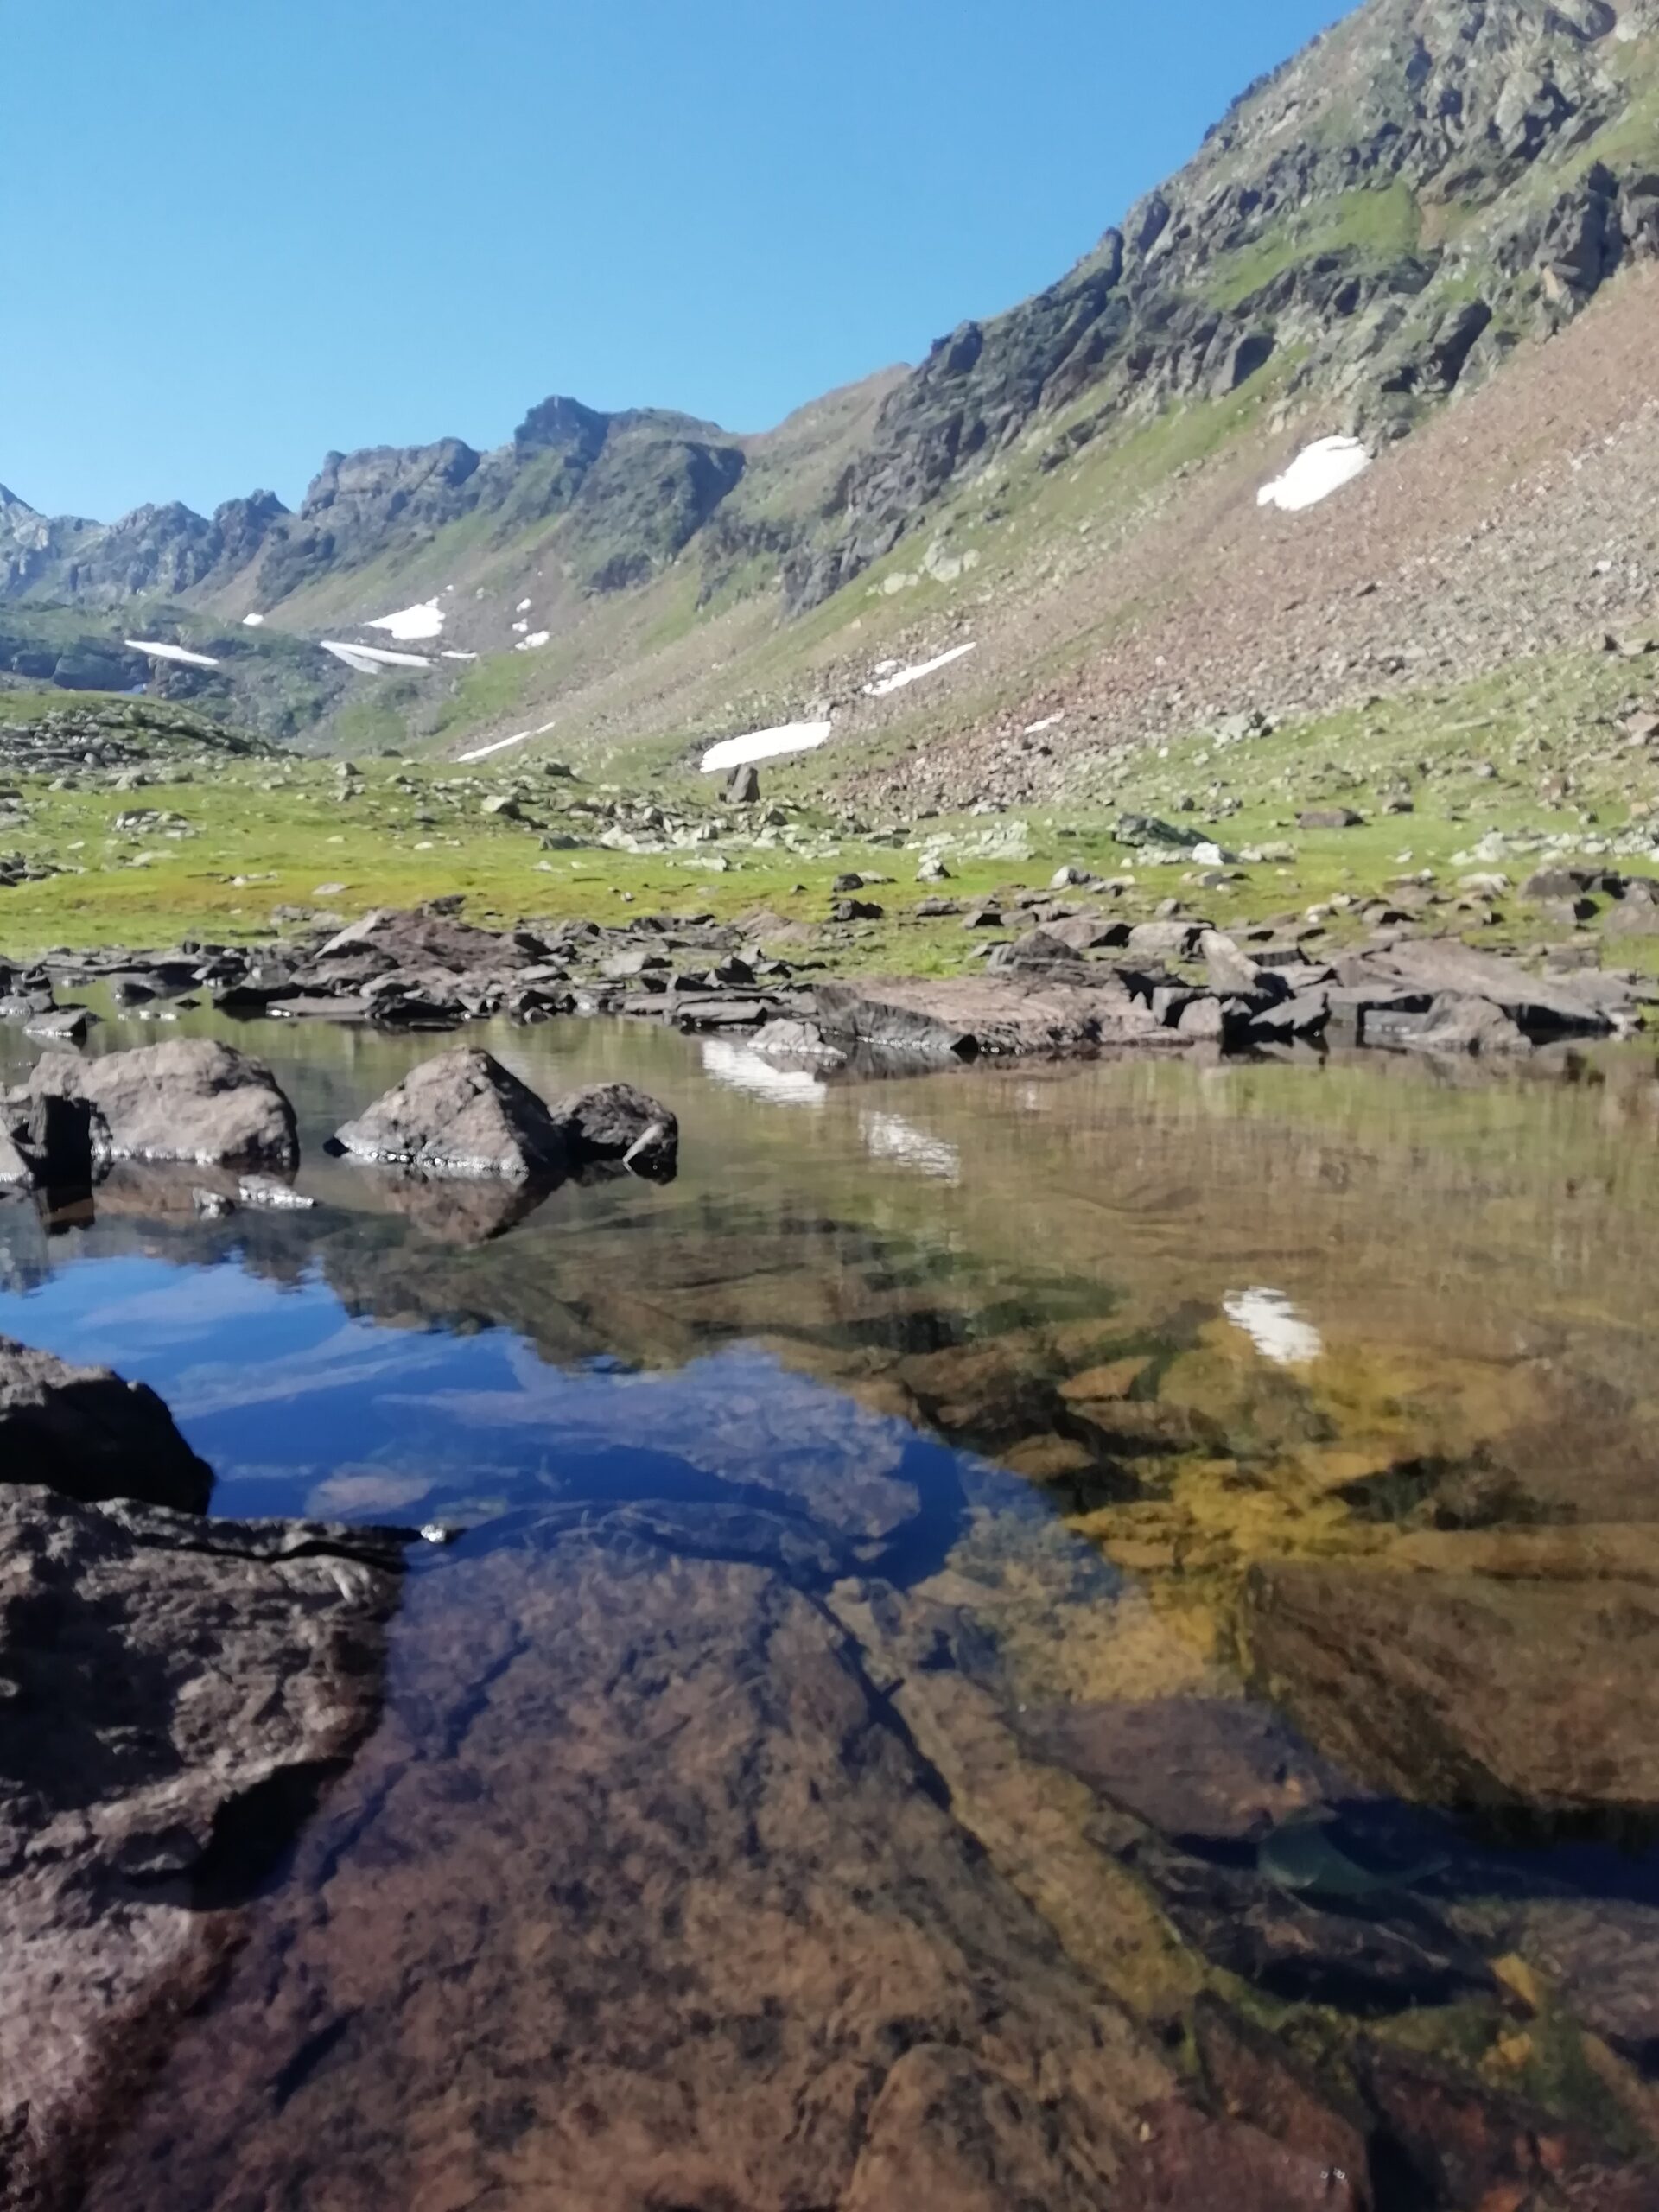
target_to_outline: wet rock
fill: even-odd
[[[1362,2054],[1358,2071],[1361,2089],[1386,2124],[1388,2159],[1395,2183],[1413,2190],[1412,2200],[1442,2212],[1499,2206],[1562,2208],[1562,2212],[1646,2212],[1659,2191],[1659,2169],[1627,2160],[1590,2134],[1422,2055],[1376,2043]]]
[[[572,1165],[567,1136],[541,1099],[486,1052],[467,1049],[444,1054],[421,1065],[402,1083],[336,1133],[336,1143],[358,1159],[413,1168],[422,1175],[492,1177],[515,1183],[562,1179]]]
[[[1446,994],[1434,998],[1424,1012],[1370,1009],[1364,1019],[1363,1035],[1364,1043],[1411,1052],[1510,1055],[1529,1053],[1533,1047],[1525,1032],[1501,1007],[1486,1000]]]
[[[98,2145],[190,2007],[205,1996],[235,1939],[237,1907],[268,1871],[327,1777],[338,1770],[369,1729],[378,1707],[385,1623],[397,1600],[401,1543],[369,1530],[215,1521],[130,1505],[97,1505],[10,1484],[0,1490],[0,1688],[7,1716],[0,1787],[0,1948],[7,1999],[0,2012],[0,2131],[7,2205],[53,2208],[77,2196]]]
[[[83,1044],[90,1034],[95,1018],[86,1007],[80,1006],[57,1007],[30,1015],[25,1024],[27,1034],[43,1040],[77,1045]]]
[[[678,1127],[676,1116],[653,1098],[625,1082],[594,1086],[556,1101],[550,1114],[574,1165],[619,1165],[653,1179],[671,1178],[677,1166]]]
[[[28,1096],[83,1100],[95,1109],[107,1131],[108,1155],[118,1160],[237,1166],[286,1173],[297,1166],[299,1148],[294,1110],[266,1065],[216,1041],[191,1038],[84,1060],[57,1052],[43,1056],[24,1086]]]
[[[816,986],[814,1001],[821,1028],[832,1041],[865,1046],[902,1064],[923,1065],[981,1057],[1079,1057],[1107,1046],[1152,1042],[1169,1046],[1178,1042],[1144,1001],[1110,970],[1084,983],[1016,975],[931,980],[880,979],[865,984],[830,983]]]
[[[107,1369],[71,1366],[53,1356],[0,1337],[0,1498],[10,1484],[35,1484],[82,1501],[131,1499],[188,1513],[205,1510],[212,1489],[212,1471],[187,1445],[162,1401],[144,1385],[128,1382]]]
[[[1585,1582],[1491,1581],[1471,1575],[1402,1573],[1361,1567],[1278,1562],[1256,1567],[1246,1584],[1244,1629],[1254,1675],[1325,1753],[1372,1785],[1420,1802],[1530,1810],[1659,1808],[1659,1592],[1651,1585],[1604,1578]]]
[[[1275,2141],[1286,2145],[1346,2186],[1349,2202],[1364,2203],[1370,2170],[1369,2115],[1355,2103],[1337,2103],[1300,2061],[1284,2038],[1266,2034],[1210,1992],[1205,1992],[1196,2000],[1193,2014],[1194,2043],[1204,2078],[1217,2108],[1230,2118],[1246,2120]]]
[[[0,1188],[81,1188],[92,1184],[100,1160],[107,1157],[108,1131],[89,1102],[85,1099],[22,1093],[13,1101],[0,1096]]]

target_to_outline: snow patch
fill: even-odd
[[[264,613],[255,611],[248,613],[243,619],[243,626],[257,628],[264,626],[266,620]]]
[[[1065,720],[1065,712],[1058,712],[1025,726],[1023,734],[1028,736],[1039,734],[1059,726]]]
[[[436,638],[442,633],[446,618],[444,612],[435,599],[399,610],[385,617],[372,620],[365,626],[384,631],[400,642],[413,642]]]
[[[475,662],[479,657],[477,653],[457,649],[446,648],[442,650],[441,658],[461,662]]]
[[[432,666],[431,659],[426,656],[398,652],[389,649],[324,639],[319,641],[323,649],[358,672],[373,674],[386,667],[404,667],[425,670]]]
[[[128,649],[143,653],[152,658],[177,664],[210,669],[220,666],[219,659],[169,643],[128,639],[124,641]]]
[[[551,721],[534,729],[518,733],[456,756],[458,763],[469,763],[482,760],[550,732],[556,725]]]
[[[1258,506],[1275,506],[1286,512],[1298,512],[1315,505],[1366,471],[1373,458],[1361,440],[1338,435],[1319,441],[1304,449],[1282,474],[1262,488],[1257,496]]]
[[[700,762],[702,771],[709,772],[816,749],[828,740],[833,729],[830,721],[792,722],[718,742],[704,753]]]
[[[976,650],[976,643],[969,642],[951,648],[926,662],[899,670],[865,686],[865,696],[880,698],[891,695],[939,671]]]
[[[545,630],[533,632],[522,639],[513,649],[518,652],[533,652],[542,650],[550,640],[550,632]]]
[[[1325,1347],[1319,1329],[1298,1314],[1291,1300],[1283,1294],[1267,1288],[1255,1287],[1226,1296],[1222,1304],[1228,1319],[1249,1336],[1263,1357],[1278,1366],[1309,1364],[1320,1357]]]

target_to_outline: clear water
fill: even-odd
[[[1382,2032],[1449,2051],[1626,2145],[1659,2056],[1658,1783],[1640,1677],[1659,1644],[1656,1086],[1641,1061],[1479,1083],[1413,1066],[1144,1066],[986,1072],[858,1088],[770,1069],[740,1046],[577,1023],[480,1036],[544,1092],[623,1075],[671,1103],[683,1128],[679,1180],[568,1186],[521,1219],[505,1193],[420,1190],[324,1155],[326,1135],[444,1040],[264,1025],[234,1034],[271,1061],[301,1111],[310,1214],[196,1217],[188,1174],[127,1172],[65,1217],[0,1205],[0,1331],[153,1383],[219,1478],[214,1511],[461,1527],[453,1548],[420,1553],[392,1637],[382,1726],[251,1901],[92,2185],[98,2205],[874,2205],[873,2115],[915,2050],[956,2052],[1047,2102],[1018,2145],[1052,2203],[1090,2202],[1084,2109],[1122,2119],[1183,2075],[1183,2024],[1201,1987],[1265,2006],[1290,2040]],[[1433,1608],[1472,1590],[1518,1662],[1449,1708],[1456,1755],[1400,1749],[1399,1684],[1275,1643],[1270,1578],[1282,1569],[1402,1579]],[[99,1050],[167,1033],[111,1022]]]

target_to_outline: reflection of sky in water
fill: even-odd
[[[937,1501],[958,1493],[957,1455],[741,1344],[666,1372],[635,1373],[613,1361],[558,1369],[510,1331],[400,1330],[353,1319],[320,1279],[280,1287],[233,1264],[177,1267],[144,1257],[70,1264],[26,1296],[0,1294],[0,1331],[79,1363],[103,1364],[158,1390],[192,1444],[219,1474],[217,1510],[235,1514],[312,1511],[347,1518],[496,1506],[676,1490],[762,1502],[851,1540],[881,1541],[915,1516],[926,1492]]]
[[[957,1183],[962,1179],[962,1159],[956,1146],[934,1136],[900,1116],[891,1113],[868,1111],[859,1115],[859,1128],[863,1141],[873,1159],[891,1160],[938,1180]]]

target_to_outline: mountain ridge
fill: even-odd
[[[1561,329],[1629,264],[1659,251],[1659,0],[1371,0],[1241,93],[1182,170],[1142,198],[1058,282],[1001,315],[960,323],[919,362],[810,403],[772,432],[739,435],[670,410],[597,410],[556,394],[529,409],[510,440],[485,452],[458,438],[328,454],[296,512],[262,492],[200,517],[177,505],[144,507],[110,525],[40,516],[13,494],[0,495],[0,609],[27,632],[34,607],[70,609],[106,624],[145,605],[181,640],[255,613],[302,637],[379,618],[403,596],[450,593],[457,660],[524,652],[524,632],[563,648],[604,631],[609,652],[649,651],[741,603],[754,612],[736,653],[754,654],[756,700],[779,655],[764,640],[779,628],[807,645],[821,608],[856,631],[864,581],[914,540],[918,559],[886,593],[923,574],[971,607],[970,557],[939,544],[976,505],[992,524],[1039,486],[1184,410],[1228,409],[1243,394],[1263,419],[1360,436],[1376,450],[1408,435],[1433,409],[1499,376],[1516,348]],[[558,698],[559,683],[514,674],[472,702],[457,675],[458,715],[493,728],[494,696]],[[334,671],[321,671],[316,696],[342,697]],[[410,734],[434,728],[433,712],[413,707]]]

